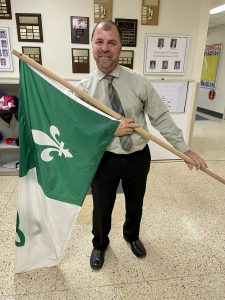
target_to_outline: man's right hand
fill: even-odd
[[[120,124],[115,132],[114,136],[120,137],[119,136],[129,135],[133,134],[135,128],[141,127],[140,126],[140,125],[136,123],[131,119],[128,119],[124,118],[120,123]]]

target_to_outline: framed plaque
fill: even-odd
[[[112,19],[112,0],[94,0],[94,22],[97,23],[107,19]]]
[[[88,17],[72,16],[71,17],[71,43],[85,44],[89,44],[89,19]]]
[[[30,58],[34,60],[40,64],[42,64],[41,52],[41,48],[39,47],[31,47],[23,46],[22,49],[22,53],[26,55]]]
[[[133,69],[133,63],[134,51],[132,50],[121,50],[121,52],[119,58],[119,64],[123,66],[127,67],[131,69]]]
[[[11,11],[11,7],[10,0],[0,0],[0,19],[12,19]]]
[[[18,41],[22,41],[43,42],[42,26],[41,15],[42,14],[32,14],[16,13],[17,32],[18,36]]]
[[[11,53],[9,35],[9,29],[5,27],[0,27],[0,71],[13,71],[12,57]]]
[[[156,35],[146,34],[145,39],[145,53],[144,72],[145,74],[158,73],[174,75],[184,75],[185,65],[188,42],[189,36],[184,36],[160,35]]]
[[[159,10],[160,0],[142,0],[142,5],[141,20],[141,24],[144,25],[158,25],[159,14]]]
[[[89,65],[89,49],[72,48],[72,69],[73,73],[89,73],[90,69]]]
[[[122,32],[122,46],[132,47],[136,47],[136,42],[137,28],[137,24],[138,20],[136,19],[120,19],[116,18],[115,21],[115,22]]]

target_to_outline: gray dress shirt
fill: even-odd
[[[184,152],[189,149],[184,140],[182,132],[176,125],[171,117],[165,104],[153,87],[149,79],[143,75],[131,69],[118,65],[110,75],[114,76],[113,84],[118,94],[127,119],[130,118],[135,122],[141,125],[144,129],[148,130],[145,115],[147,115],[153,127],[154,127],[164,136],[166,140],[178,150]],[[78,84],[77,87],[92,97],[102,102],[109,107],[111,106],[108,94],[108,84],[106,79],[104,79],[105,74],[98,69],[92,73],[85,79],[81,80]],[[128,151],[123,150],[120,144],[120,141],[118,137],[114,137],[106,150],[118,154],[125,154],[135,152],[143,149],[148,142],[146,138],[134,132],[132,135],[133,144],[132,148]]]

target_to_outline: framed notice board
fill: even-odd
[[[153,82],[153,85],[156,90],[166,104],[170,113],[184,113],[185,111],[186,101],[188,89],[188,81],[178,82],[167,82],[163,81],[161,82]]]

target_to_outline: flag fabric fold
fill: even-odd
[[[25,63],[20,61],[19,123],[20,158],[19,181],[18,208],[16,230],[15,272],[19,273],[45,267],[57,265],[62,257],[74,223],[101,158],[115,131],[119,124],[117,120],[94,108],[78,98],[70,91],[63,86],[44,75],[34,70]]]

